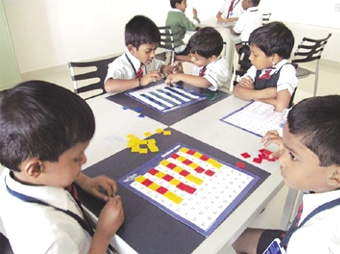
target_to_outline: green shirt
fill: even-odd
[[[170,26],[171,29],[173,34],[175,47],[177,47],[185,44],[183,40],[187,31],[196,31],[196,24],[188,19],[185,14],[181,11],[173,9],[175,10],[169,10],[166,20],[166,26]],[[194,20],[196,20],[198,25],[201,21],[196,17],[194,17]]]

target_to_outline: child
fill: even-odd
[[[174,40],[175,50],[176,56],[176,60],[185,61],[190,61],[190,57],[188,57],[190,50],[184,42],[183,40],[185,36],[187,31],[197,31],[197,26],[200,22],[200,21],[197,15],[197,10],[193,7],[193,21],[189,20],[184,13],[187,7],[187,0],[170,0],[170,4],[172,8],[168,13],[166,20],[166,26],[170,26],[173,34]]]
[[[230,22],[237,21],[240,15],[245,12],[242,7],[242,5],[241,0],[224,0],[223,3],[223,4],[216,15],[217,21],[219,23],[225,23]]]
[[[153,21],[146,17],[141,15],[137,15],[128,22],[125,27],[125,44],[127,47],[126,53],[115,59],[109,67],[107,76],[105,80],[104,87],[107,92],[121,92],[135,88],[145,86],[162,78],[162,74],[166,75],[172,71],[172,66],[167,66],[162,62],[156,59],[155,58],[155,52],[160,42],[160,34],[158,28]]]
[[[124,218],[121,200],[119,196],[115,195],[117,188],[115,181],[105,176],[100,176],[92,179],[81,173],[81,167],[86,161],[85,150],[95,131],[95,125],[93,113],[87,103],[74,93],[62,87],[42,81],[28,81],[21,84],[0,94],[0,164],[6,167],[1,175],[0,184],[0,218],[14,253],[105,253],[111,238],[116,232],[122,223]],[[72,197],[65,188],[71,186],[74,181],[84,190],[106,201],[106,204],[102,210],[94,233],[90,223],[89,218],[77,199]],[[100,192],[101,187],[106,191],[105,195]]]
[[[240,15],[239,18],[236,23],[235,26],[231,26],[230,29],[231,33],[237,36],[240,36],[240,41],[243,42],[247,42],[250,35],[252,31],[261,26],[262,26],[262,14],[257,7],[260,2],[260,0],[242,0],[242,8],[246,11]],[[241,43],[235,45],[236,47],[236,51],[238,51],[241,46]]]
[[[293,65],[288,63],[289,58],[294,44],[294,38],[292,33],[282,22],[272,22],[253,31],[250,36],[249,40],[250,52],[250,60],[253,65],[241,79],[234,89],[234,95],[246,100],[258,100],[273,105],[278,112],[289,107],[291,97],[297,85],[296,71]]]
[[[165,81],[166,84],[170,84],[182,81],[197,87],[204,88],[208,88],[211,90],[215,91],[223,86],[228,86],[228,68],[226,60],[220,56],[223,46],[223,40],[219,32],[211,27],[206,27],[197,31],[189,40],[189,44],[191,55],[191,59],[194,64],[193,75],[178,73],[168,75]]]
[[[279,138],[277,131],[271,131],[266,134],[263,139],[265,147],[272,143],[279,145],[279,152],[273,156],[279,155],[279,159],[281,166],[281,172],[285,183],[288,187],[310,192],[304,194],[302,214],[296,226],[294,222],[291,229],[286,232],[279,230],[246,229],[238,239],[234,242],[233,246],[237,253],[262,253],[275,237],[282,238],[281,245],[286,246],[286,253],[340,253],[340,222],[339,218],[340,210],[340,148],[339,144],[340,134],[340,95],[331,95],[329,96],[308,98],[295,105],[290,111],[283,132],[283,138]]]

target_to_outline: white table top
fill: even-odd
[[[171,128],[193,137],[236,157],[242,159],[241,153],[246,152],[255,156],[263,146],[260,142],[260,137],[242,130],[220,121],[220,119],[243,106],[248,102],[239,99],[231,95],[227,98],[196,113],[172,125]],[[106,99],[108,95],[104,95],[87,101],[95,113],[96,125],[96,131],[93,139],[87,151],[88,161],[84,168],[85,168],[118,152],[126,148],[128,134],[133,134],[141,138],[145,138],[144,133],[149,132],[155,133],[155,130],[159,128],[163,129],[167,126],[147,117],[142,118],[138,117],[138,113],[131,110],[124,110],[122,106]],[[248,162],[272,174],[236,209],[208,238],[207,237],[193,253],[225,253],[225,249],[238,237],[247,226],[260,212],[283,185],[278,162],[269,162],[263,161],[261,165],[256,164],[249,160]]]

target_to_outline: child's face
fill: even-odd
[[[78,176],[80,174],[82,165],[86,163],[87,159],[85,154],[85,150],[90,142],[86,142],[84,143],[79,143],[70,149],[67,150],[59,156],[58,162],[54,162],[44,161],[42,163],[42,174],[38,177],[42,177],[41,181],[46,185],[65,188],[71,184]]]
[[[140,62],[146,65],[150,64],[153,60],[155,56],[155,52],[158,47],[159,44],[157,43],[154,43],[150,44],[141,44],[138,49],[134,47],[133,46],[132,52],[130,51],[136,58],[140,60]]]
[[[177,9],[181,10],[182,12],[186,12],[185,11],[187,7],[187,1],[186,0],[182,0],[182,2],[180,4],[176,4]]]
[[[294,189],[298,189],[319,192],[323,192],[335,189],[326,182],[332,174],[335,166],[321,167],[318,156],[314,153],[301,142],[300,137],[289,132],[288,124],[285,124],[283,131],[283,144],[284,146],[280,152],[279,161],[281,165],[281,173],[284,179],[286,185]]]
[[[190,54],[191,58],[191,62],[197,66],[197,67],[201,67],[205,66],[211,62],[210,59],[208,59],[196,53],[192,53]]]
[[[273,56],[266,56],[266,54],[259,48],[254,45],[250,45],[250,53],[251,53],[249,58],[251,62],[256,68],[258,70],[260,70],[272,67],[273,65]]]

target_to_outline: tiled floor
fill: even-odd
[[[340,70],[339,72],[340,63],[335,63],[327,61],[321,61],[317,95],[340,94]],[[256,227],[277,228],[279,225],[285,199],[288,188],[284,187],[269,204],[263,212],[253,221],[252,226]],[[26,79],[39,79],[59,84],[71,90],[73,89],[72,80],[71,82],[69,71],[67,65],[59,68],[57,72],[51,73],[46,73],[46,72],[35,75],[26,76]],[[301,100],[312,95],[314,80],[314,76],[307,77],[309,78],[300,79],[294,101],[296,103]],[[189,64],[185,69],[187,73],[191,73]],[[231,247],[227,252],[227,254],[234,254]],[[313,67],[313,64],[305,64],[304,67]]]

